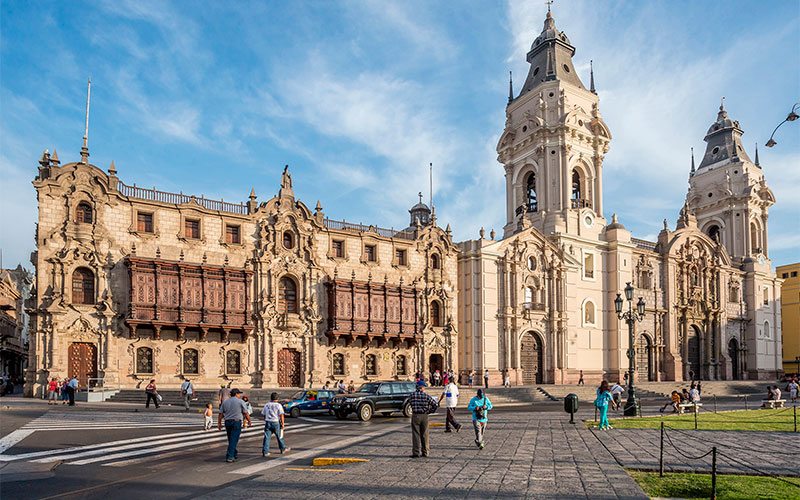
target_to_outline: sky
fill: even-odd
[[[451,224],[456,241],[477,238],[481,227],[501,233],[505,222],[504,173],[494,151],[504,126],[509,70],[519,86],[527,73],[526,53],[541,30],[546,11],[545,1],[521,1],[167,2],[132,1],[0,3],[0,242],[4,267],[29,266],[37,214],[36,194],[31,184],[43,150],[57,150],[62,164],[79,160],[84,124],[87,77],[92,79],[89,142],[90,162],[106,170],[113,160],[123,183],[244,202],[253,187],[261,202],[277,193],[283,166],[289,164],[296,196],[312,208],[319,199],[329,218],[396,228],[408,226],[408,211],[422,191],[428,203],[428,164],[433,163],[433,194],[439,225]],[[800,261],[800,119],[778,129],[775,148],[762,147],[772,131],[800,98],[800,1],[555,1],[552,8],[557,28],[565,32],[577,51],[572,61],[586,86],[592,59],[602,115],[614,136],[604,162],[604,216],[610,220],[612,212],[637,238],[655,239],[665,217],[673,227],[686,197],[691,147],[702,157],[705,132],[715,120],[721,96],[732,119],[740,121],[744,145],[752,158],[758,141],[760,161],[777,202],[769,211],[769,245],[773,266]]]

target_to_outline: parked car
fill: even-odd
[[[402,412],[405,417],[411,417],[412,411],[407,399],[415,390],[415,383],[410,381],[386,381],[382,382],[371,382],[363,384],[356,392],[347,394],[336,394],[329,405],[338,419],[345,419],[351,413],[355,413],[361,421],[369,421],[376,412],[386,416],[394,412]]]
[[[297,392],[287,401],[281,403],[286,413],[295,418],[304,413],[318,413],[322,412],[331,413],[330,402],[334,395],[334,391],[322,390],[302,390]]]

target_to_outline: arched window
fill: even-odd
[[[367,354],[365,360],[365,374],[369,376],[373,376],[377,375],[377,369],[376,356],[372,354]]]
[[[297,313],[297,293],[295,281],[288,277],[284,277],[280,279],[279,288],[279,312],[282,313],[293,314]]]
[[[82,202],[78,204],[76,211],[76,222],[81,223],[91,224],[93,221],[93,211],[91,206],[86,202]]]
[[[720,230],[719,226],[715,225],[711,225],[707,230],[707,233],[710,238],[715,241],[720,241]]]
[[[431,322],[431,326],[436,327],[441,327],[441,313],[439,301],[435,300],[432,301],[430,306]]]
[[[765,321],[764,324],[764,338],[766,339],[770,339],[771,337],[770,323],[767,321]]]
[[[335,353],[332,357],[332,374],[335,376],[345,376],[344,363],[344,355],[340,353]]]
[[[199,374],[198,351],[195,349],[185,349],[183,352],[183,374]]]
[[[95,304],[94,275],[92,271],[86,268],[78,268],[73,272],[72,279],[72,304]]]
[[[146,347],[139,347],[136,351],[136,372],[144,374],[153,374],[153,349]]]
[[[571,198],[574,200],[578,200],[582,199],[581,184],[581,178],[580,174],[577,170],[573,170],[572,177],[572,193]]]
[[[526,185],[526,203],[528,212],[537,212],[538,208],[537,198],[536,191],[536,184],[535,173],[531,172],[527,178]]]
[[[525,287],[524,294],[524,302],[528,304],[532,303],[534,300],[534,288],[532,287]]]
[[[235,350],[230,350],[226,352],[226,374],[231,374],[236,375],[241,374],[241,355],[239,351]]]
[[[586,301],[584,307],[584,323],[588,325],[595,325],[595,304],[591,301]]]
[[[761,253],[760,236],[757,224],[752,220],[750,225],[751,241],[751,249],[752,253]]]
[[[398,355],[396,359],[396,370],[398,376],[403,376],[407,375],[406,359],[406,355]]]
[[[285,231],[283,234],[283,246],[287,249],[292,249],[294,246],[294,239],[293,234],[289,231]]]
[[[440,269],[440,259],[438,254],[432,254],[431,257],[431,267],[434,269]]]

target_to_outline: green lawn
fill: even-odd
[[[729,430],[752,431],[783,431],[792,432],[794,428],[794,417],[793,408],[788,408],[772,410],[766,409],[721,412],[717,413],[702,411],[697,415],[698,430]],[[619,419],[611,419],[610,424],[615,428],[636,428],[640,429],[659,428],[662,421],[669,427],[679,429],[694,429],[694,415],[690,413],[682,415],[666,413],[658,416],[638,418],[634,417]],[[597,428],[597,422],[588,419],[585,424],[590,428]]]
[[[799,486],[794,486],[774,478],[757,476],[717,475],[717,500],[783,500],[800,499],[800,478],[785,478]],[[643,472],[627,470],[628,473],[650,497],[685,498],[711,498],[711,474],[667,473],[663,478],[657,473]]]

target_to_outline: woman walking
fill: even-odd
[[[61,395],[62,405],[67,404],[68,396],[68,387],[69,379],[65,378],[62,383],[61,386]]]
[[[156,408],[159,408],[158,392],[156,386],[155,379],[152,379],[146,387],[145,391],[147,399],[146,402],[146,408],[149,408],[151,399],[154,403]]]
[[[607,430],[612,429],[609,423],[607,416],[608,408],[609,404],[615,405],[613,398],[609,390],[609,385],[607,381],[603,380],[600,386],[597,390],[597,397],[595,401],[595,405],[600,411],[600,430]]]
[[[57,405],[59,386],[57,378],[53,377],[48,385],[48,405]]]

